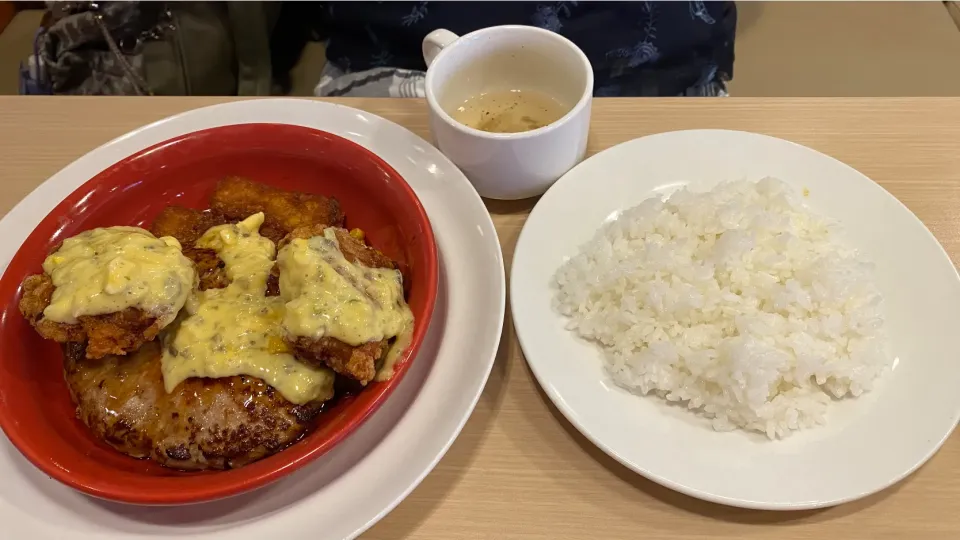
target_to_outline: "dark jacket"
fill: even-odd
[[[383,66],[424,70],[425,66],[421,54],[421,41],[432,29],[445,28],[461,35],[485,27],[506,24],[524,24],[542,27],[562,34],[583,49],[593,65],[595,73],[595,95],[657,96],[682,95],[692,87],[729,80],[733,75],[736,8],[734,2],[566,2],[328,2],[323,5],[320,29],[321,37],[328,38],[327,59],[345,71],[357,71]]]

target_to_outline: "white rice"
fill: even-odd
[[[756,182],[731,182],[701,194],[682,189],[667,199],[651,198],[602,227],[591,241],[560,267],[555,276],[555,308],[569,318],[568,328],[601,346],[608,374],[619,385],[638,395],[654,394],[712,419],[714,430],[731,430],[737,428],[762,432],[772,439],[823,423],[830,399],[860,396],[891,363],[881,312],[881,295],[871,279],[872,266],[839,240],[836,225],[806,209],[802,196],[780,180],[766,179]]]

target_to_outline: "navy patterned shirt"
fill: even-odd
[[[358,71],[383,66],[419,70],[427,69],[421,55],[421,43],[426,34],[442,27],[461,35],[485,27],[506,24],[534,25],[562,34],[583,49],[593,65],[595,76],[595,96],[664,96],[696,94],[696,89],[712,84],[722,86],[733,74],[736,9],[734,2],[689,1],[685,2],[587,2],[579,1],[539,2],[325,2],[319,36],[328,39],[327,60],[345,71]]]

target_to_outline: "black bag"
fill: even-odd
[[[29,67],[23,73],[34,93],[101,95],[270,95],[271,88],[270,34],[279,14],[280,2],[112,2],[48,2],[48,12],[37,39],[36,53]]]

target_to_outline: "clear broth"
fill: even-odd
[[[532,90],[502,90],[482,93],[472,96],[458,106],[451,115],[457,122],[479,130],[494,133],[517,133],[537,129],[555,122],[564,116],[570,108],[548,94]]]

